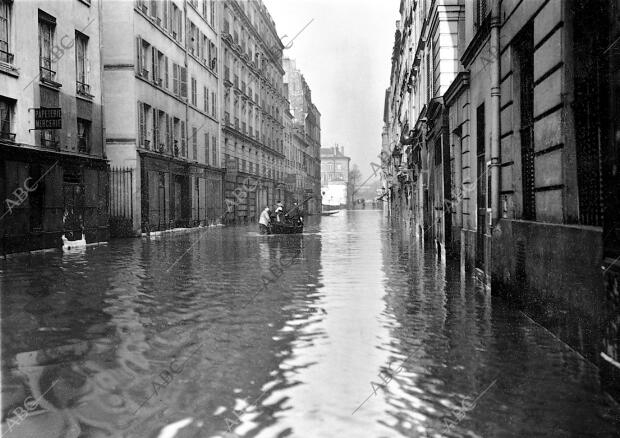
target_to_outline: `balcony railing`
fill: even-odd
[[[58,150],[59,142],[58,138],[55,135],[51,138],[45,138],[42,134],[41,141],[41,146],[44,148]]]
[[[6,131],[2,130],[4,131],[0,131],[0,140],[8,141],[11,142],[15,142],[15,139],[16,135],[17,134]]]
[[[87,96],[91,96],[90,91],[90,85],[82,82],[77,81],[76,84],[76,92],[79,94]]]
[[[40,75],[43,80],[46,80],[51,82],[55,82],[56,71],[55,73],[55,71],[43,66],[40,66]]]
[[[83,136],[78,136],[78,151],[84,153],[90,153],[90,145],[89,136],[87,135],[81,135]]]
[[[8,52],[9,51],[0,50],[0,62],[8,63],[9,64],[13,64],[14,59],[14,55],[13,54]]]

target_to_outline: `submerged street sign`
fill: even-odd
[[[62,121],[61,108],[35,108],[35,129],[62,129]]]

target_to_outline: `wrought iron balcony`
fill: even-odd
[[[89,97],[93,97],[90,93],[90,85],[82,82],[77,81],[76,84],[76,92],[81,95],[82,95]]]
[[[9,51],[0,50],[0,62],[8,63],[9,64],[13,64],[14,59],[14,55],[13,54],[8,52]]]
[[[41,139],[41,147],[51,149],[58,150],[59,148],[59,141],[56,135],[52,136],[52,138],[45,138],[42,134]]]
[[[17,134],[6,131],[2,130],[4,131],[0,131],[0,140],[11,142],[15,142],[15,139],[16,135]]]
[[[78,136],[78,151],[82,153],[90,153],[90,145],[89,136],[87,135],[81,135],[83,136]]]
[[[40,76],[42,80],[47,81],[53,83],[55,83],[56,72],[53,70],[49,68],[44,66],[40,66]]]

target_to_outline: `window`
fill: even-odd
[[[192,127],[192,152],[194,160],[198,160],[197,138],[198,133],[196,127]]]
[[[487,8],[487,0],[475,0],[474,7],[474,11],[475,25],[479,27],[484,21],[488,13]]]
[[[215,8],[216,0],[211,0],[210,3],[210,18],[209,20],[211,25],[214,26],[215,24]]]
[[[157,11],[158,5],[158,0],[151,0],[150,3],[150,9],[151,13],[150,14],[152,17],[157,19],[158,15],[158,9]]]
[[[77,126],[78,148],[78,152],[89,154],[91,149],[90,137],[91,123],[90,121],[78,118],[77,121]]]
[[[207,133],[204,134],[205,150],[205,163],[208,164],[209,164],[210,155],[209,152],[210,145],[209,144],[209,134]]]
[[[179,94],[179,65],[178,65],[174,63],[173,66],[173,93],[178,96]]]
[[[11,16],[11,7],[12,1],[6,0],[0,0],[0,62],[11,63],[12,65],[14,56],[10,51],[10,38]]]
[[[203,110],[208,113],[209,109],[209,101],[208,103],[209,96],[209,92],[207,88],[208,87],[203,87]]]
[[[162,12],[163,18],[163,25],[164,29],[168,29],[169,25],[169,11],[170,1],[168,0],[164,0],[163,8]]]
[[[180,74],[180,96],[184,98],[187,98],[187,68],[185,67],[180,66],[179,68]]]
[[[137,61],[136,65],[137,69],[137,74],[144,78],[148,79],[149,75],[149,69],[148,71],[149,63],[149,56],[152,56],[152,52],[150,44],[146,41],[141,38],[142,37],[137,37]]]
[[[182,41],[182,25],[183,27],[181,11],[177,6],[173,4],[172,9],[171,17],[172,23],[171,29],[173,38],[178,41]]]
[[[197,106],[197,82],[195,78],[193,77],[191,77],[191,101],[192,105]]]
[[[212,115],[213,117],[217,118],[216,107],[216,101],[215,92],[212,92],[211,95],[211,99],[212,111],[211,109]]]
[[[81,33],[76,31],[75,33],[76,61],[76,90],[78,94],[90,95],[90,87],[88,84],[88,60],[87,55],[88,37]]]
[[[138,142],[140,147],[147,148],[148,146],[146,136],[146,127],[145,104],[139,101],[138,102]]]
[[[176,116],[173,120],[173,134],[174,152],[174,156],[179,156],[180,151],[179,146],[179,142],[181,134],[180,133],[180,121]]]
[[[157,123],[157,141],[156,145],[157,149],[160,153],[164,153],[167,149],[167,116],[165,112],[160,109],[157,113],[158,122]]]
[[[518,61],[520,108],[520,127],[522,179],[522,220],[536,220],[535,162],[534,127],[534,50],[533,27],[529,22],[520,32],[515,40],[515,53]]]
[[[39,48],[40,52],[39,56],[40,62],[40,75],[42,80],[54,81],[56,73],[52,68],[52,62],[57,60],[52,58],[52,51],[54,46],[56,22],[55,18],[39,10],[38,25],[39,23]]]
[[[15,101],[8,99],[4,97],[0,97],[0,140],[15,141],[15,133],[12,133],[12,126],[13,114],[15,106]]]
[[[218,166],[217,155],[216,137],[214,136],[212,136],[211,148],[212,154],[212,165],[214,166]]]
[[[151,150],[158,150],[160,142],[160,130],[158,110],[155,108],[153,108],[152,113],[152,119],[153,133],[152,138],[153,140]]]
[[[186,141],[185,122],[181,120],[180,124],[181,138],[181,154],[183,157],[187,157]]]
[[[46,108],[60,108],[60,95],[59,90],[44,86],[39,86],[40,94],[40,106]],[[40,145],[43,147],[50,148],[58,150],[59,142],[57,132],[56,130],[48,129],[40,131]]]

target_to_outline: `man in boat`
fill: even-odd
[[[287,213],[287,217],[291,220],[294,225],[302,225],[303,223],[303,212],[300,207],[299,207],[297,202],[293,202],[293,208]]]
[[[267,205],[261,213],[259,220],[259,233],[263,235],[265,234],[269,234],[269,229],[271,221],[270,216],[270,209]]]
[[[276,217],[277,222],[282,222],[282,217],[284,213],[284,207],[281,201],[277,201],[276,207],[275,211]]]

